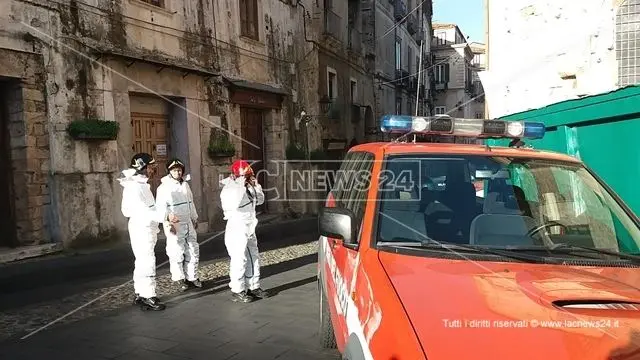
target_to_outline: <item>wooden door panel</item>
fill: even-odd
[[[262,186],[266,188],[266,177],[263,173],[259,173],[265,166],[264,162],[263,119],[263,111],[258,109],[241,107],[241,133],[242,137],[245,141],[242,142],[242,158],[250,163],[255,173],[258,174],[257,179]],[[265,204],[256,209],[261,212],[265,210]],[[259,148],[251,145],[254,144]]]
[[[137,113],[131,113],[131,117],[134,131],[134,141],[133,150],[136,152],[145,152],[150,154],[156,159],[157,169],[156,175],[150,178],[149,182],[150,184],[155,195],[155,190],[159,184],[162,177],[166,175],[165,165],[169,155],[168,120],[166,116],[159,114]],[[167,153],[158,153],[158,145],[164,145]]]

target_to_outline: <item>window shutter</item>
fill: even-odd
[[[240,7],[239,14],[241,25],[241,35],[247,35],[247,0],[240,0]]]

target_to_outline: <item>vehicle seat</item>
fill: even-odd
[[[400,191],[394,191],[383,203],[379,218],[380,240],[385,241],[391,241],[395,238],[404,238],[419,241],[425,241],[426,227],[424,215],[420,210],[421,202],[417,196],[407,200],[404,195],[402,197]]]
[[[475,188],[472,183],[468,182],[459,181],[457,182],[447,182],[442,196],[443,202],[453,213],[450,230],[454,238],[450,239],[449,241],[468,243],[470,226],[471,221],[476,214],[476,193]],[[461,238],[458,234],[461,233]]]
[[[423,188],[421,192],[421,201],[420,212],[423,213],[424,220],[426,224],[427,235],[432,239],[439,241],[451,241],[451,228],[453,220],[453,212],[449,207],[438,201],[440,191],[429,190],[428,188]]]
[[[499,246],[510,245],[534,245],[534,240],[526,236],[527,232],[536,225],[536,221],[532,218],[528,216],[523,216],[521,210],[508,207],[504,202],[500,201],[500,194],[496,192],[492,192],[487,195],[484,204],[483,213],[473,219],[470,226],[470,244],[479,245],[495,245]]]

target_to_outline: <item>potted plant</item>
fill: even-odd
[[[307,159],[306,153],[304,147],[299,144],[294,142],[289,144],[286,149],[286,154],[285,154],[288,161],[302,161]]]
[[[67,131],[72,138],[78,140],[116,140],[119,130],[119,123],[115,121],[109,121],[92,118],[72,121],[67,127]]]
[[[234,145],[230,141],[226,135],[222,134],[212,134],[209,144],[208,149],[208,154],[212,159],[226,157],[233,157],[236,152]]]

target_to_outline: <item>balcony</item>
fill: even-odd
[[[324,14],[324,34],[329,35],[341,41],[341,17],[333,11],[329,9],[325,9]]]
[[[405,70],[402,70],[396,69],[395,74],[395,85],[398,87],[408,87],[409,85],[409,72]]]
[[[395,0],[394,5],[394,17],[396,21],[398,21],[402,19],[406,16],[407,12],[407,8],[406,4],[404,0]]]
[[[411,35],[415,34],[418,30],[419,26],[418,25],[418,21],[417,17],[413,14],[412,14],[408,16],[407,21],[407,30]]]
[[[348,45],[350,50],[355,53],[361,53],[362,51],[363,37],[361,32],[356,29],[352,28],[349,28],[349,32],[348,37],[349,35],[349,41]]]

